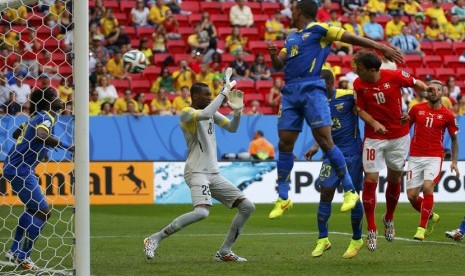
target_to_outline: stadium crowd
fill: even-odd
[[[173,115],[192,103],[188,90],[196,82],[203,82],[209,85],[214,98],[222,87],[222,73],[228,65],[234,69],[233,77],[238,83],[236,88],[245,92],[245,114],[276,114],[279,106],[280,90],[284,83],[283,72],[273,71],[267,48],[270,42],[282,47],[286,36],[295,30],[290,27],[291,7],[295,1],[226,1],[130,0],[126,1],[108,0],[90,1],[89,39],[89,81],[89,115],[108,115],[129,114],[137,116],[146,114]],[[316,20],[341,27],[349,32],[398,47],[404,54],[405,64],[396,64],[384,59],[382,68],[401,69],[427,82],[436,78],[445,82],[443,104],[457,115],[465,114],[465,0],[448,1],[380,0],[316,1],[320,6]],[[15,114],[28,113],[28,95],[37,87],[54,86],[62,101],[67,103],[64,113],[71,114],[73,97],[72,62],[73,21],[71,1],[43,0],[33,10],[26,6],[3,11],[1,15],[0,51],[0,113]],[[357,75],[351,70],[352,55],[360,49],[344,43],[334,43],[325,65],[337,78],[338,88],[350,88]],[[128,74],[124,71],[122,57],[129,49],[138,49],[146,55],[149,64],[142,74]],[[414,104],[426,101],[424,92],[405,88],[403,92],[405,109],[411,108]],[[219,110],[227,115],[231,110],[226,105]]]

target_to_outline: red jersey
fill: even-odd
[[[454,114],[450,110],[443,106],[439,109],[431,109],[428,105],[428,103],[414,105],[409,112],[410,121],[410,125],[415,124],[414,130],[414,134],[411,141],[410,152],[410,156],[425,157],[443,157],[443,147],[444,133],[446,128],[451,136],[458,133],[458,125]]]
[[[384,140],[391,139],[396,139],[404,136],[409,133],[409,124],[401,124],[402,108],[402,87],[414,87],[415,80],[411,75],[404,71],[398,70],[383,70],[380,70],[380,79],[375,83],[364,82],[358,77],[354,82],[354,87],[357,107],[361,110],[364,110],[387,129],[386,134],[379,134],[375,133],[373,128],[369,125],[365,123],[365,137],[375,139],[380,139]]]

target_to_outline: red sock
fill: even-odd
[[[386,207],[385,220],[389,220],[391,221],[393,220],[394,212],[396,208],[400,194],[401,188],[400,183],[396,183],[388,182],[388,183],[385,195],[386,199]]]
[[[367,222],[367,226],[368,230],[375,230],[377,229],[375,221],[376,194],[377,182],[371,182],[365,181],[364,184],[362,196],[363,205]]]
[[[423,197],[419,196],[418,196],[417,200],[414,204],[413,202],[412,205],[416,211],[417,210],[420,214],[421,212],[421,208],[423,200]]]
[[[424,198],[421,209],[421,214],[420,227],[426,228],[426,227],[428,220],[433,212],[434,200],[433,194],[424,194]]]

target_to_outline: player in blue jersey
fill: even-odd
[[[361,191],[363,182],[362,163],[362,145],[355,106],[354,94],[353,90],[334,89],[334,76],[330,70],[321,70],[321,77],[326,82],[327,93],[332,121],[332,137],[336,146],[338,146],[345,158],[350,176],[354,184],[357,194]],[[319,177],[316,181],[321,189],[320,200],[318,208],[317,218],[319,233],[319,238],[316,246],[312,254],[313,257],[318,257],[322,255],[324,251],[330,248],[331,244],[328,238],[328,221],[331,214],[331,204],[336,189],[341,183],[336,171],[331,165],[329,159],[325,156],[321,169]],[[359,249],[363,246],[362,233],[362,228],[363,208],[361,203],[357,202],[356,206],[351,212],[351,219],[353,234],[349,247],[342,257],[347,258],[351,258],[357,255]],[[319,147],[316,141],[314,147],[308,150],[305,155],[307,160],[311,160],[312,156],[317,152]]]
[[[465,234],[465,217],[464,217],[458,229],[453,230],[445,232],[446,237],[453,239],[458,242],[462,241],[463,237]]]
[[[284,210],[292,207],[292,203],[288,197],[288,192],[290,184],[290,174],[293,167],[294,159],[293,151],[295,142],[302,129],[304,119],[311,128],[314,138],[322,149],[341,180],[345,193],[341,211],[347,211],[354,208],[359,199],[346,168],[346,163],[343,155],[338,147],[334,145],[331,135],[331,118],[326,95],[326,89],[324,81],[320,79],[320,72],[330,50],[333,41],[339,41],[368,48],[376,49],[382,52],[387,58],[396,62],[402,62],[402,54],[396,49],[349,33],[340,28],[323,23],[315,22],[318,6],[313,0],[300,0],[292,11],[292,25],[300,30],[288,36],[283,49],[279,53],[276,45],[270,42],[269,49],[274,69],[279,70],[285,66],[285,79],[286,83],[282,91],[282,99],[278,115],[279,149],[279,155],[277,164],[278,178],[278,189],[279,197],[269,215],[270,218],[276,218],[281,216]]]
[[[39,89],[30,94],[30,118],[28,122],[22,124],[13,134],[13,138],[17,139],[16,143],[7,155],[3,168],[3,176],[10,182],[12,189],[18,196],[25,206],[26,210],[19,218],[12,246],[5,256],[7,260],[25,269],[34,270],[39,268],[30,260],[30,255],[34,244],[50,215],[50,209],[45,197],[42,193],[39,184],[38,178],[35,174],[35,169],[38,163],[45,158],[49,149],[56,147],[60,147],[74,152],[74,146],[68,144],[55,138],[52,133],[55,120],[56,112],[63,108],[63,104],[51,88],[47,88],[44,90]]]

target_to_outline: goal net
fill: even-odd
[[[0,274],[15,275],[33,274],[38,275],[69,275],[74,273],[74,262],[73,258],[75,245],[74,226],[74,165],[71,153],[62,147],[47,147],[42,151],[36,153],[37,147],[30,135],[37,135],[38,131],[28,132],[27,128],[44,128],[63,144],[72,145],[74,138],[73,98],[74,90],[72,69],[73,55],[73,0],[42,1],[24,0],[0,0],[0,165]],[[65,104],[63,109],[56,113],[50,112],[52,124],[49,126],[45,123],[37,127],[38,106],[31,96],[38,90],[45,90],[50,87]],[[37,185],[45,197],[50,210],[49,216],[44,225],[36,225],[37,221],[31,207],[43,208],[43,202],[34,202],[37,198]],[[17,170],[17,175],[25,184],[21,187],[12,187],[6,172],[6,163],[10,164],[9,172]],[[33,151],[40,160],[34,172],[30,173],[31,178],[25,176],[25,168]],[[21,162],[12,162],[10,158],[16,147],[16,157],[20,156]],[[35,267],[34,271],[27,269],[26,257]],[[40,233],[36,239],[31,235],[33,226]],[[30,217],[30,226],[24,220],[28,213]],[[25,205],[20,198],[20,193],[22,199],[30,198]],[[21,127],[17,137],[14,132]],[[43,96],[44,102],[49,99]]]

